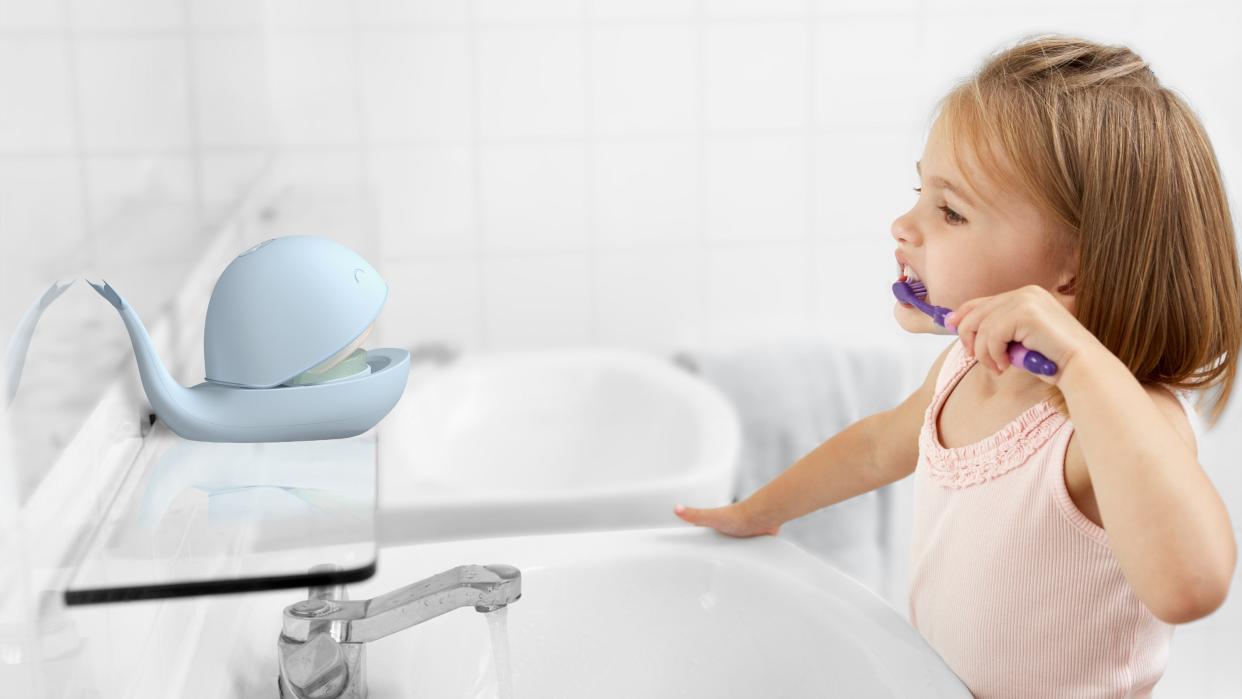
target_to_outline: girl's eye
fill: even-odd
[[[946,205],[936,207],[944,213],[947,222],[953,225],[959,225],[966,222],[966,219],[958,214]],[[918,187],[913,188],[915,192],[921,193],[921,188]]]
[[[938,208],[945,213],[946,221],[952,225],[959,225],[966,222],[966,219],[958,214],[947,206],[939,206]]]

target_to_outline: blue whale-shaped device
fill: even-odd
[[[106,282],[90,284],[119,311],[132,342],[142,384],[156,415],[176,434],[186,439],[208,442],[278,442],[343,438],[358,435],[374,426],[396,405],[404,390],[409,372],[409,352],[393,348],[365,350],[360,347],[387,298],[387,285],[372,266],[352,250],[330,239],[314,236],[286,236],[267,240],[238,255],[223,271],[212,292],[208,306],[204,338],[206,381],[189,388],[181,386],[169,373],[156,354],[149,335],[131,305]]]

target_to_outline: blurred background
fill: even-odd
[[[841,399],[841,385],[799,382],[779,354],[785,342],[891,358],[897,368],[871,385],[855,376],[847,409],[816,418],[811,440],[789,442],[785,459],[763,463],[742,496],[857,417],[895,406],[919,381],[947,338],[907,335],[893,322],[891,222],[914,203],[915,170],[937,98],[996,52],[1031,34],[1054,32],[1130,46],[1198,112],[1216,149],[1237,221],[1242,169],[1242,6],[1227,2],[888,0],[862,3],[789,0],[0,0],[0,336],[8,338],[30,306],[55,279],[105,278],[124,294],[144,319],[166,318],[191,338],[201,331],[202,307],[180,315],[174,301],[220,230],[240,226],[254,240],[295,233],[328,236],[357,250],[385,276],[391,293],[370,345],[408,347],[441,342],[463,350],[612,345],[693,358],[706,374],[713,356],[734,359],[757,386]],[[0,507],[17,508],[34,491],[118,375],[136,376],[130,343],[114,314],[79,280],[40,321],[10,415],[9,497]],[[1179,628],[1162,690],[1166,696],[1242,696],[1242,606],[1236,594],[1212,617]],[[910,490],[901,482],[864,511],[887,538],[855,572],[905,615],[904,565]],[[1238,523],[1242,518],[1242,423],[1235,401],[1218,427],[1200,433],[1200,456]],[[769,395],[739,408],[767,417],[766,429],[795,431],[809,419],[794,400]],[[202,349],[188,339],[169,367],[185,386],[203,380]],[[787,378],[766,383],[765,366]]]

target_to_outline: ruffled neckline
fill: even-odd
[[[951,488],[961,488],[984,482],[1002,475],[1027,462],[1032,454],[1045,444],[1068,419],[1057,411],[1049,398],[1031,406],[995,433],[979,441],[959,447],[946,447],[941,444],[936,423],[942,407],[948,396],[971,367],[978,362],[978,358],[967,358],[959,345],[955,351],[959,358],[955,373],[937,395],[925,413],[924,423],[920,435],[920,450],[927,460],[929,476],[942,485]]]

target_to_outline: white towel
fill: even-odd
[[[921,381],[927,365],[916,348],[888,343],[852,344],[816,339],[808,339],[721,349],[678,352],[673,360],[723,390],[740,414],[743,438],[735,497],[740,500],[762,487],[820,444],[863,417],[897,406]],[[780,534],[879,592],[889,577],[891,487],[884,487],[819,510],[784,524]]]

